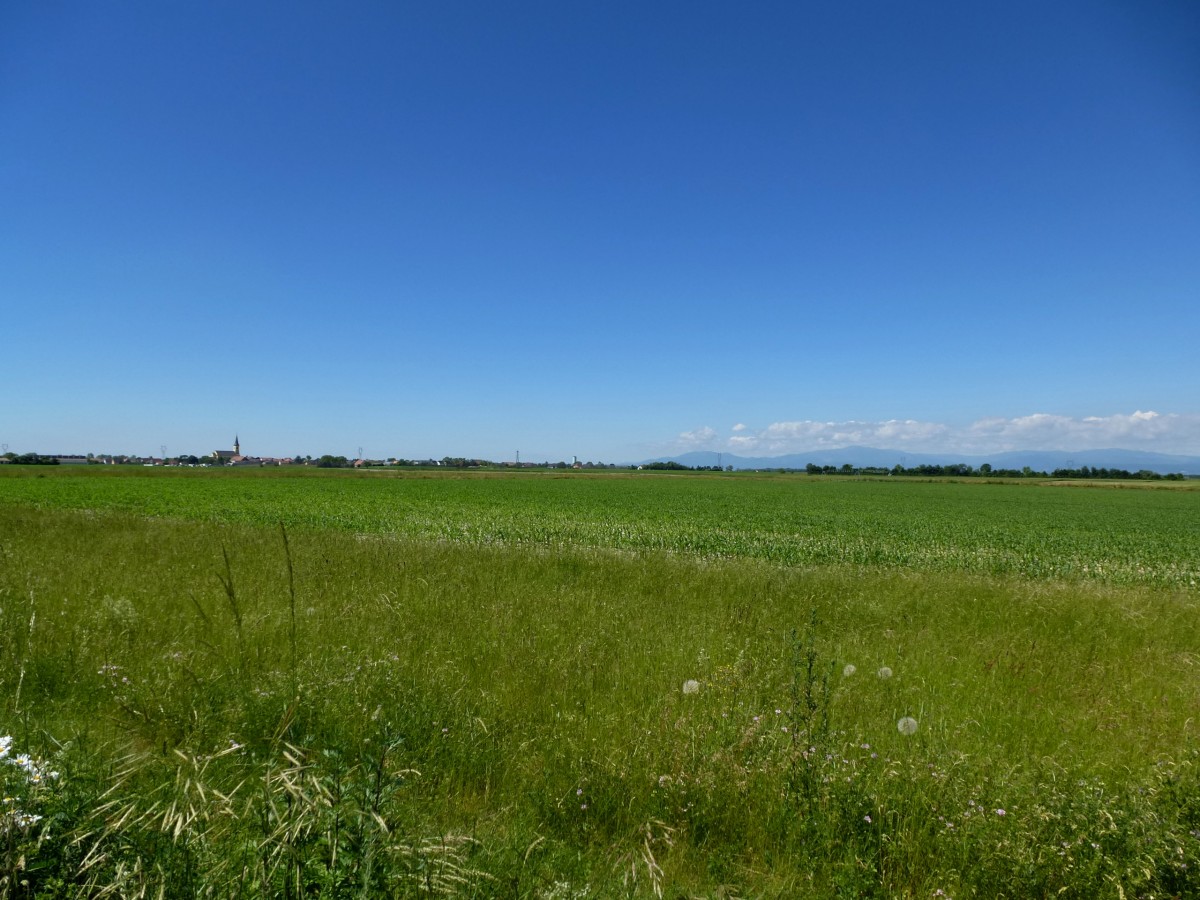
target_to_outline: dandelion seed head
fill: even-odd
[[[892,677],[893,673],[891,669],[887,666],[883,666],[878,669],[877,674],[880,679],[888,679]]]
[[[916,719],[912,717],[906,716],[898,720],[897,724],[897,728],[900,733],[906,735],[912,735],[918,730],[918,723]]]
[[[851,664],[847,664],[843,669],[843,677],[849,677],[854,675],[857,670],[855,665]]]
[[[699,692],[700,688],[700,683],[694,679],[688,679],[683,683],[682,690],[683,694],[695,694]]]

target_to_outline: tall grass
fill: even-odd
[[[749,560],[703,560],[650,553],[465,546],[273,527],[218,527],[132,516],[0,508],[0,733],[62,775],[33,791],[19,768],[1,766],[31,823],[5,825],[3,896],[371,897],[444,895],[493,897],[726,896],[1006,897],[1183,896],[1200,892],[1200,780],[1193,731],[1199,622],[1194,593],[842,567],[800,570]]]

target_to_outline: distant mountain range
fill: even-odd
[[[1082,467],[1120,469],[1131,471],[1149,470],[1162,474],[1178,473],[1200,476],[1200,456],[1188,456],[1119,449],[1068,451],[1015,451],[986,455],[969,455],[950,453],[916,453],[907,451],[856,446],[818,450],[771,457],[746,457],[712,451],[695,451],[672,457],[658,457],[644,462],[674,461],[686,466],[731,466],[735,469],[803,469],[810,463],[819,466],[885,467],[891,468],[898,464],[906,468],[924,465],[950,465],[962,463],[977,468],[986,462],[996,469],[1021,469],[1027,466],[1036,471],[1051,472],[1059,468],[1077,469]]]

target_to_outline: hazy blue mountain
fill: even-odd
[[[674,461],[687,466],[731,466],[735,469],[804,469],[807,464],[840,466],[848,463],[855,467],[892,467],[898,464],[904,466],[966,464],[976,468],[987,462],[996,469],[1021,469],[1027,466],[1036,471],[1052,471],[1059,468],[1115,468],[1135,472],[1144,469],[1162,474],[1177,473],[1200,476],[1200,457],[1164,454],[1145,451],[1118,449],[1071,451],[1015,451],[986,455],[969,455],[949,453],[916,453],[905,451],[854,446],[798,453],[772,457],[748,457],[709,451],[695,451],[672,457],[660,457],[643,462]]]

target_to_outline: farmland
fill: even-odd
[[[709,474],[392,473],[81,469],[51,472],[0,468],[0,730],[26,762],[7,767],[3,895],[235,896],[812,897],[1190,896],[1200,891],[1200,764],[1193,720],[1200,695],[1200,493],[1190,484],[1158,489]]]
[[[1200,484],[1154,490],[1047,486],[1042,484],[820,479],[797,477],[538,474],[347,473],[257,469],[223,472],[90,467],[86,469],[0,471],[0,502],[92,511],[122,510],[150,517],[334,531],[469,544],[659,551],[704,557],[760,559],[788,566],[850,565],[1189,588],[1200,582]]]

